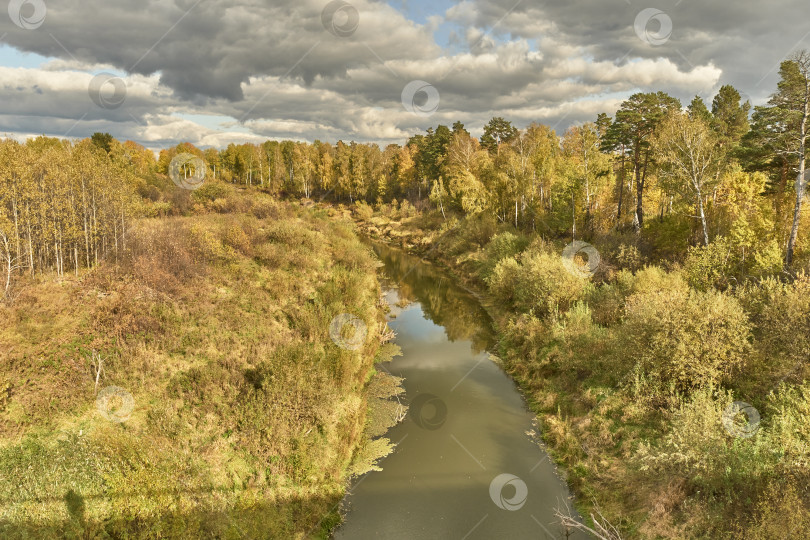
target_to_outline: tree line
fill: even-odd
[[[413,136],[403,145],[393,144],[382,148],[375,144],[275,141],[258,144],[232,144],[223,150],[199,150],[187,145],[162,151],[157,168],[164,173],[175,153],[188,150],[204,158],[214,178],[296,196],[324,198],[349,202],[388,203],[406,198],[413,202],[431,201],[445,215],[449,210],[466,214],[487,212],[516,227],[582,237],[618,230],[642,230],[651,215],[675,229],[688,229],[688,242],[708,245],[712,238],[736,236],[739,250],[755,249],[751,237],[770,249],[771,240],[783,246],[787,267],[792,263],[801,223],[801,208],[804,195],[810,92],[810,55],[804,50],[781,64],[779,86],[766,105],[754,108],[730,85],[723,86],[709,104],[697,96],[684,109],[679,100],[663,92],[637,93],[625,100],[612,118],[602,113],[592,122],[572,127],[560,136],[550,127],[534,123],[521,131],[501,117],[490,119],[480,139],[471,136],[462,122],[439,126]]]
[[[59,275],[94,266],[107,257],[117,257],[126,246],[126,231],[138,205],[136,194],[139,173],[146,173],[155,161],[151,152],[133,142],[119,143],[108,136],[98,135],[92,138],[76,142],[44,137],[29,139],[24,145],[11,139],[0,140],[0,257],[4,272],[3,290],[7,292],[13,272],[32,274],[54,272]]]
[[[722,86],[709,105],[698,96],[684,109],[677,99],[663,92],[637,93],[625,100],[613,117],[600,113],[595,121],[571,127],[560,136],[549,126],[533,123],[521,130],[499,116],[487,122],[480,139],[473,137],[461,122],[438,126],[382,149],[378,144],[276,141],[201,150],[187,143],[161,151],[158,157],[132,141],[121,143],[104,133],[76,142],[40,137],[21,144],[9,139],[0,142],[0,259],[8,282],[13,272],[75,271],[95,265],[103,256],[115,255],[125,247],[128,222],[143,210],[143,201],[167,199],[169,163],[178,153],[188,152],[205,159],[208,179],[259,188],[278,195],[381,204],[407,199],[418,206],[433,205],[445,216],[450,211],[467,215],[486,212],[517,228],[586,239],[595,235],[644,230],[664,256],[685,251],[684,245],[707,244],[722,236],[746,270],[773,264],[773,252],[781,250],[785,266],[792,266],[801,229],[810,109],[810,53],[803,50],[781,64],[779,85],[767,105],[753,108],[732,85]]]

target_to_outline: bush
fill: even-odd
[[[230,250],[224,246],[220,240],[214,232],[195,222],[189,230],[191,239],[191,248],[202,256],[203,260],[210,262],[223,261],[231,258]]]
[[[784,261],[782,250],[779,245],[775,240],[771,240],[759,249],[753,253],[753,263],[751,263],[750,271],[753,275],[758,277],[774,275],[780,273],[783,267]]]
[[[561,256],[556,254],[524,252],[521,258],[522,268],[515,291],[516,307],[524,311],[532,309],[539,314],[550,313],[556,310],[567,311],[574,301],[582,298],[586,281],[570,273],[563,264]]]
[[[612,254],[612,258],[620,269],[625,269],[634,272],[638,270],[642,267],[644,260],[643,256],[636,246],[628,244],[620,244],[616,250]]]
[[[744,500],[752,496],[763,483],[776,474],[779,457],[768,443],[767,438],[760,430],[750,438],[739,438],[728,433],[723,424],[724,413],[734,400],[730,392],[718,392],[708,387],[695,392],[689,401],[683,401],[673,413],[672,424],[669,432],[657,449],[643,443],[639,447],[636,457],[642,469],[684,478],[708,497],[719,493],[731,498]]]
[[[810,512],[802,499],[795,480],[789,479],[784,482],[772,482],[759,499],[756,509],[756,518],[750,525],[740,527],[736,537],[748,540],[770,540],[778,538],[810,538]]]
[[[494,236],[484,249],[483,260],[479,269],[479,274],[481,278],[486,280],[494,270],[498,262],[507,257],[514,257],[527,247],[528,241],[524,236],[515,234],[511,232],[504,232]]]
[[[215,181],[210,181],[205,183],[200,187],[192,192],[192,197],[196,200],[202,202],[209,202],[218,199],[225,198],[230,193],[231,189],[223,183]]]
[[[634,277],[630,272],[623,270],[617,273],[613,282],[598,285],[587,290],[586,301],[592,309],[594,322],[604,326],[610,326],[619,323],[624,313],[626,299],[632,292]]]
[[[678,272],[668,272],[656,266],[648,266],[636,274],[631,284],[631,290],[633,293],[640,292],[652,292],[675,291],[686,293],[689,289],[688,283],[684,280],[682,275]]]
[[[252,243],[250,238],[243,228],[236,224],[232,224],[226,231],[224,237],[224,244],[236,250],[244,255],[251,256],[252,254]]]
[[[794,526],[806,530],[810,525],[809,514],[796,494],[790,495],[795,485],[807,485],[810,456],[807,441],[810,436],[810,405],[810,385],[797,387],[785,385],[769,395],[760,422],[744,438],[727,429],[728,411],[735,399],[731,392],[705,388],[694,393],[690,399],[681,401],[672,412],[671,426],[660,444],[655,447],[641,443],[635,457],[643,470],[679,477],[690,483],[699,497],[717,500],[716,494],[724,495],[726,511],[738,515],[741,508],[750,509],[753,501],[759,501],[757,508],[760,514],[754,521],[752,531],[785,531],[773,514],[774,508],[785,508],[784,501],[772,505],[774,491],[786,491],[789,500],[799,503],[794,509],[801,517]],[[799,538],[807,535],[779,535],[769,536],[743,534],[743,538]]]
[[[732,256],[730,244],[725,238],[720,237],[707,246],[695,246],[690,248],[684,265],[684,272],[686,279],[691,286],[700,290],[707,290],[713,288],[724,290],[728,287],[732,274]]]
[[[271,218],[277,218],[279,215],[277,204],[271,197],[262,197],[255,200],[250,212],[256,217],[260,219]]]
[[[487,281],[492,293],[498,298],[524,312],[532,311],[539,315],[544,315],[557,311],[567,311],[574,302],[582,298],[586,281],[568,272],[562,262],[562,258],[558,255],[547,253],[540,253],[529,250],[520,255],[520,263],[513,258],[504,258],[497,265]]]
[[[494,217],[487,214],[479,214],[465,218],[453,224],[454,218],[450,218],[449,222],[454,230],[452,234],[448,235],[446,252],[447,254],[456,256],[475,251],[484,247],[492,238],[496,234],[498,227]]]
[[[410,218],[418,215],[418,211],[407,199],[403,199],[400,208],[400,218],[403,219]]]
[[[771,375],[775,379],[786,378],[793,381],[801,381],[807,378],[810,355],[810,277],[802,275],[792,283],[782,283],[774,278],[765,279],[758,285],[747,285],[737,290],[736,295],[749,313],[754,324],[755,344],[764,364],[760,373]]]
[[[354,212],[357,217],[364,221],[370,220],[374,213],[373,208],[363,201],[358,201],[355,205]]]
[[[750,350],[750,323],[737,299],[715,291],[703,292],[671,289],[636,293],[627,299],[624,330],[628,344],[628,351],[653,378],[666,385],[672,384],[680,390],[688,390],[727,381],[734,371],[742,367]]]
[[[509,305],[514,304],[515,294],[515,287],[521,268],[519,264],[515,259],[510,257],[502,259],[498,262],[486,281],[490,291],[497,299]]]

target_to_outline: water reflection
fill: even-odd
[[[495,337],[490,317],[473,296],[441,272],[423,262],[419,259],[398,249],[391,248],[382,244],[374,243],[372,247],[384,265],[384,285],[397,285],[400,301],[420,303],[424,314],[430,321],[445,329],[446,337],[451,341],[472,341],[473,352],[477,354],[491,349],[495,343]]]

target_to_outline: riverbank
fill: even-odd
[[[257,194],[232,200],[243,210],[232,213],[199,212],[185,217],[143,219],[128,233],[128,255],[76,276],[21,278],[13,300],[0,306],[0,349],[4,351],[0,381],[0,535],[4,538],[88,537],[171,538],[325,538],[340,520],[338,508],[349,475],[363,472],[390,449],[388,441],[369,428],[368,405],[397,390],[378,376],[374,363],[390,360],[397,349],[388,343],[373,253],[357,240],[351,223],[323,212]]]
[[[374,210],[359,204],[352,213],[361,231],[445,266],[482,297],[496,323],[503,365],[519,384],[540,423],[542,435],[557,463],[565,469],[583,516],[598,510],[627,538],[749,538],[802,537],[810,534],[808,455],[810,394],[801,365],[802,345],[790,338],[791,348],[778,347],[774,339],[786,322],[799,323],[803,282],[737,290],[732,294],[697,289],[681,271],[644,265],[627,245],[599,245],[604,257],[600,273],[590,280],[574,279],[561,262],[563,244],[480,219],[463,219],[387,206]],[[746,400],[762,415],[755,425],[730,408],[733,402]]]

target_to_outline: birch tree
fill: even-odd
[[[721,157],[717,138],[705,121],[697,117],[691,119],[689,115],[679,112],[672,112],[664,120],[654,140],[653,144],[660,166],[659,174],[663,182],[678,192],[694,200],[697,216],[700,220],[704,246],[709,244],[709,236],[703,199],[707,191],[717,182]]]

